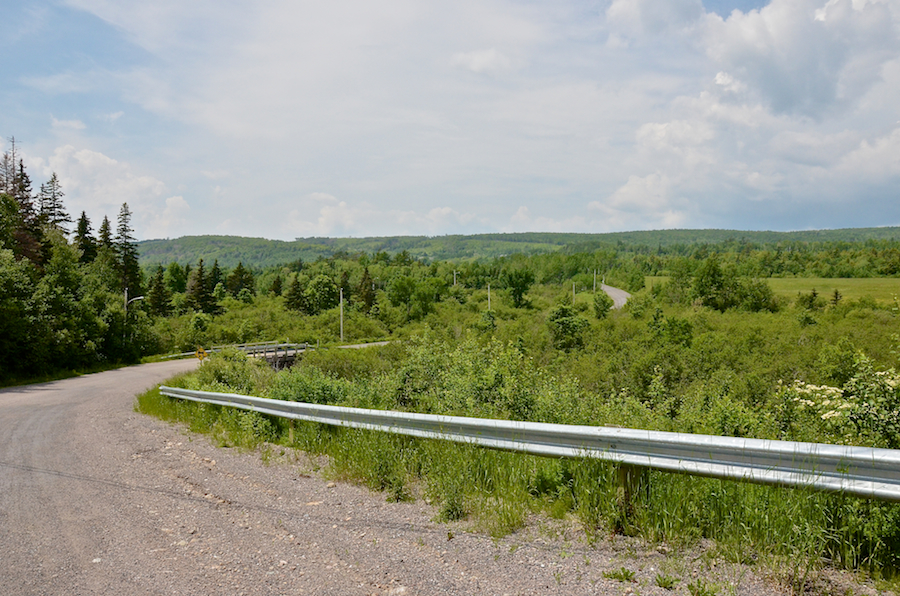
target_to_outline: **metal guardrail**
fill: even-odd
[[[434,439],[441,439],[545,456],[601,459],[620,464],[686,474],[792,487],[805,487],[891,501],[900,501],[900,450],[714,436],[605,427],[581,426],[435,415],[331,406],[230,394],[197,391],[161,386],[161,393],[171,397],[240,408],[286,418],[356,428],[376,430]]]
[[[234,348],[252,354],[282,351],[289,350],[304,350],[309,348],[309,344],[305,343],[281,343],[274,341],[267,341],[265,342],[219,345],[204,350],[208,353],[218,352],[227,348]],[[196,350],[182,353],[167,355],[162,358],[175,358],[196,355]]]

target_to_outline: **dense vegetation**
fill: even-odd
[[[126,296],[136,297],[142,293],[142,283],[135,242],[130,223],[131,213],[126,203],[122,205],[115,231],[105,216],[95,239],[87,215],[82,213],[69,240],[71,220],[63,205],[64,192],[55,173],[36,193],[14,143],[0,160],[0,382],[9,382],[73,369],[82,370],[136,360],[141,354],[155,352],[158,348],[149,330],[149,319],[143,311],[126,305]]]
[[[724,435],[900,447],[900,378],[896,372],[900,306],[894,294],[900,267],[900,245],[887,229],[792,235],[682,231],[595,236],[542,234],[400,239],[307,239],[270,253],[266,240],[249,245],[223,238],[220,251],[195,259],[194,239],[186,239],[177,258],[147,259],[140,270],[127,203],[120,210],[115,231],[106,217],[95,236],[84,212],[72,232],[55,174],[36,193],[13,144],[0,164],[0,382],[133,360],[143,355],[193,350],[201,346],[262,340],[308,341],[320,346],[392,338],[390,346],[358,352],[325,349],[309,354],[293,370],[276,374],[234,353],[217,357],[183,385],[334,404],[567,423],[610,425]],[[749,562],[768,555],[794,568],[794,577],[829,560],[840,566],[890,572],[900,563],[900,510],[896,506],[840,497],[652,473],[629,518],[616,505],[615,469],[601,464],[545,460],[375,434],[286,423],[252,414],[170,402],[152,394],[142,401],[145,410],[183,419],[229,443],[280,442],[331,457],[332,473],[364,481],[401,499],[423,491],[437,504],[443,519],[472,517],[497,534],[519,527],[531,510],[579,518],[588,534],[620,530],[675,544],[713,537],[728,555]],[[615,311],[598,287],[602,281],[635,293],[624,310]],[[844,296],[837,278],[867,280],[866,291]],[[775,293],[768,280],[808,281]],[[812,282],[829,284],[829,292],[817,292]]]
[[[573,307],[570,293],[545,286],[529,289],[529,306],[516,309],[506,292],[494,295],[491,312],[486,310],[487,290],[463,290],[425,315],[410,340],[364,351],[322,350],[310,354],[290,371],[275,373],[235,352],[215,358],[181,385],[194,388],[351,406],[580,424],[609,425],[712,434],[897,447],[900,443],[898,375],[892,368],[898,323],[892,307],[883,308],[870,301],[822,303],[801,295],[798,305],[783,305],[777,312],[711,308],[694,301],[687,305],[670,304],[645,290],[625,310],[596,314],[590,293],[577,294]],[[286,422],[254,414],[187,403],[177,404],[149,395],[143,407],[188,421],[196,429],[214,433],[224,444],[252,445],[264,440],[331,456],[330,474],[362,481],[398,500],[422,494],[436,503],[441,519],[469,519],[498,535],[519,527],[533,510],[578,519],[589,536],[622,530],[671,544],[686,544],[703,537],[715,539],[723,556],[746,562],[762,561],[784,570],[798,584],[827,559],[836,565],[891,573],[900,558],[900,507],[853,498],[651,473],[629,519],[618,509],[615,468],[590,462],[546,460],[413,439],[306,425],[291,428]],[[567,317],[581,323],[557,324]]]
[[[255,267],[266,268],[301,259],[307,261],[349,254],[384,252],[391,255],[405,251],[414,258],[427,261],[448,260],[484,260],[515,254],[535,254],[559,251],[582,253],[600,250],[622,250],[626,252],[684,254],[700,250],[723,252],[743,252],[756,249],[791,252],[808,250],[813,247],[841,250],[849,244],[897,247],[900,240],[900,228],[885,227],[791,232],[764,232],[729,230],[668,230],[589,234],[559,233],[524,233],[438,236],[433,237],[317,238],[304,238],[289,242],[273,240],[227,236],[193,236],[162,240],[147,240],[139,244],[142,265],[150,266],[176,261],[183,264],[196,262],[201,258],[208,262],[216,260],[224,267],[233,267],[239,262]]]

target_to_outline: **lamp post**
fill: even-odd
[[[124,291],[124,310],[123,333],[123,345],[124,343],[126,334],[128,305],[136,301],[144,299],[144,296],[139,296],[129,299],[128,296],[128,288],[126,287]]]

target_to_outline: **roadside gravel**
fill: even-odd
[[[701,553],[671,555],[619,536],[587,546],[578,532],[565,524],[539,523],[501,540],[465,531],[464,526],[433,523],[434,510],[425,503],[387,503],[384,496],[356,486],[328,481],[313,473],[314,463],[301,454],[274,452],[266,466],[258,453],[217,448],[204,437],[133,412],[133,395],[194,364],[184,361],[141,366],[0,392],[0,594],[22,595],[93,594],[268,595],[291,594],[379,595],[484,594],[689,594],[687,584],[700,578],[720,594],[775,595],[790,591],[746,567],[710,563]],[[656,586],[657,573],[680,580],[672,592]],[[634,581],[619,581],[603,575],[622,568],[635,572]],[[855,584],[856,594],[875,591]]]

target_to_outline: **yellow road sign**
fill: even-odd
[[[199,348],[196,352],[195,354],[197,358],[201,361],[206,358],[208,357],[208,353],[203,348]]]

